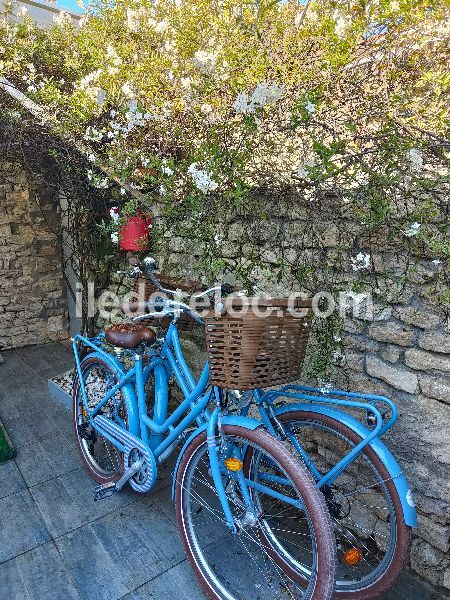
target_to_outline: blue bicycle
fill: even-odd
[[[172,321],[165,335],[159,337],[153,328],[138,322],[115,325],[93,339],[76,335],[73,344],[76,366],[73,388],[73,425],[78,448],[87,471],[99,484],[94,492],[96,500],[105,498],[128,484],[137,492],[148,492],[156,485],[159,466],[183,443],[174,474],[173,487],[179,529],[188,558],[206,594],[213,599],[248,599],[298,598],[324,600],[331,598],[334,590],[336,549],[333,528],[324,495],[316,488],[311,475],[284,443],[265,430],[263,423],[245,415],[231,414],[228,405],[230,398],[226,391],[209,384],[209,369],[206,363],[200,378],[196,381],[184,359],[177,329],[180,311],[191,314],[189,306],[174,300],[166,303],[164,309],[144,315],[147,320],[170,316]],[[176,380],[184,398],[174,410],[169,411],[169,382]],[[284,533],[295,530],[302,540],[284,540]],[[150,274],[154,268],[148,260],[145,267]]]

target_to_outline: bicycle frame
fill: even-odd
[[[245,416],[223,416],[219,404],[221,392],[219,388],[209,387],[209,367],[207,362],[197,383],[184,358],[178,334],[176,320],[169,327],[166,337],[159,352],[150,349],[145,352],[133,352],[134,365],[128,372],[113,355],[102,348],[105,342],[103,334],[91,340],[79,334],[74,337],[73,348],[83,401],[91,426],[106,438],[123,453],[126,449],[104,425],[104,418],[98,423],[95,419],[109,400],[120,390],[127,399],[127,428],[122,420],[119,427],[130,432],[144,450],[148,448],[158,462],[165,460],[185,438],[187,430],[195,421],[197,426],[190,440],[207,429],[207,443],[212,475],[227,522],[232,531],[237,531],[225,490],[224,477],[233,478],[239,486],[248,509],[253,511],[254,507],[247,488],[252,487],[287,503],[302,508],[301,502],[277,492],[264,484],[251,481],[243,476],[242,471],[235,473],[227,470],[218,459],[217,430],[221,431],[221,424],[233,424],[255,430],[261,423]],[[89,407],[78,349],[79,344],[93,348],[95,357],[101,358],[115,371],[117,381],[93,409]],[[168,399],[169,379],[173,373],[185,397],[178,407],[168,416]],[[152,373],[155,381],[155,397],[152,419],[147,413],[145,387]],[[210,414],[206,406],[212,401],[216,401],[216,409]],[[144,357],[149,360],[144,366]],[[232,454],[238,451],[232,448]]]

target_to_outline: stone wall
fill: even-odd
[[[59,216],[57,210],[57,199],[36,181],[31,181],[19,164],[0,164],[0,346],[10,348],[67,338],[67,319],[66,296],[62,273],[61,253],[57,235],[59,224]]]
[[[336,383],[351,390],[387,395],[396,402],[400,412],[398,421],[384,439],[402,466],[412,488],[419,515],[419,527],[415,530],[411,558],[411,568],[438,588],[450,591],[450,443],[450,334],[447,321],[429,287],[438,270],[446,268],[431,256],[419,258],[400,294],[387,305],[376,306],[372,317],[345,318],[343,344],[345,357],[336,374]],[[259,288],[273,294],[283,294],[298,289],[298,283],[287,278],[278,283],[265,275],[273,264],[274,270],[280,256],[287,257],[293,266],[309,261],[315,249],[296,246],[306,229],[315,226],[309,221],[292,219],[278,214],[262,223],[257,223],[255,219],[235,220],[220,232],[220,253],[232,271],[244,261],[257,256],[264,259],[268,268],[260,270]],[[195,276],[195,271],[190,268],[201,259],[194,254],[193,245],[183,239],[167,237],[166,251],[162,261],[164,272]],[[342,248],[344,239],[332,224],[322,230],[326,233],[315,260],[317,274],[325,265],[334,264],[336,255],[342,265],[342,254],[337,255],[338,245]],[[387,248],[382,239],[372,258],[377,270],[384,264],[400,279],[404,275],[402,254],[390,244]],[[348,242],[352,253],[363,243],[355,237]],[[349,267],[347,274],[350,282],[355,275]],[[278,231],[290,232],[280,240]],[[394,276],[389,288],[395,285]],[[231,283],[238,283],[228,276]]]

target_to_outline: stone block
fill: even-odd
[[[405,364],[413,369],[425,371],[434,370],[450,372],[450,357],[443,356],[442,354],[431,353],[416,349],[410,349],[405,352]]]
[[[427,396],[450,404],[450,378],[448,378],[437,376],[419,375],[419,381],[420,387],[423,393]]]
[[[63,330],[66,326],[65,320],[63,315],[60,315],[56,316],[52,316],[48,318],[47,323],[47,328],[49,333],[53,333],[58,332]]]
[[[441,321],[441,316],[433,312],[416,308],[414,307],[406,306],[397,309],[397,312],[400,319],[407,324],[416,326],[423,329],[432,329],[437,327]]]
[[[447,589],[450,589],[450,568],[444,572],[443,583],[443,587]]]
[[[425,540],[417,539],[413,541],[411,556],[411,566],[417,573],[429,581],[435,586],[439,586],[443,585],[444,579],[443,575],[446,569],[449,567],[450,559],[446,554],[434,547]]]
[[[396,363],[398,360],[400,356],[400,349],[396,346],[392,345],[388,345],[381,353],[381,355],[383,359],[391,363]]]
[[[345,352],[345,359],[344,366],[354,371],[364,372],[364,354],[355,352]]]
[[[441,332],[428,332],[421,335],[419,339],[419,345],[422,349],[434,352],[441,353],[450,353],[450,334]]]
[[[394,322],[389,322],[385,323],[374,323],[369,328],[369,335],[371,338],[381,342],[385,342],[405,346],[409,346],[413,343],[415,336],[414,331],[410,328]]]
[[[420,515],[418,521],[418,528],[417,533],[421,538],[426,540],[434,546],[443,552],[447,552],[450,548],[450,526],[434,523],[431,519],[424,515]]]
[[[418,378],[416,374],[401,368],[387,364],[376,356],[368,355],[366,358],[366,365],[367,373],[372,376],[381,379],[390,385],[395,388],[412,394],[418,392]]]

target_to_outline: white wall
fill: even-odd
[[[19,0],[14,3],[13,13],[17,15],[20,11],[23,5],[27,10],[27,14],[31,16],[40,26],[48,26],[54,23],[54,17],[60,13],[62,9],[56,6],[56,4],[52,2],[48,2],[44,0]],[[67,10],[63,10],[70,15],[74,23],[78,23],[82,16],[83,15]],[[4,8],[5,4],[5,0],[0,0],[0,13]]]

